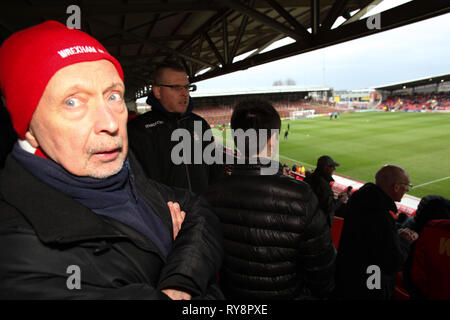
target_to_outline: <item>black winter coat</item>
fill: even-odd
[[[214,164],[208,165],[203,160],[203,151],[212,141],[202,141],[204,132],[211,128],[202,117],[192,113],[193,105],[191,101],[185,114],[171,113],[165,110],[156,98],[151,94],[147,102],[152,105],[152,110],[133,119],[128,125],[129,144],[148,177],[169,186],[184,188],[196,193],[201,194],[205,192],[208,186],[224,176],[224,165]],[[189,163],[175,164],[171,156],[173,148],[180,145],[181,141],[171,141],[172,133],[177,129],[186,129],[190,134],[189,143],[191,147]],[[194,134],[194,122],[201,125],[201,131]],[[196,162],[194,155],[201,160]],[[178,156],[181,152],[175,152]]]
[[[3,105],[0,98],[0,169],[2,169],[4,165],[7,156],[11,151],[14,144],[17,140],[17,136],[13,128],[11,121],[10,116],[7,110]]]
[[[41,182],[17,163],[11,154],[0,177],[0,299],[168,299],[160,290],[166,288],[180,288],[191,291],[195,299],[224,298],[217,286],[213,284],[221,264],[223,253],[219,221],[202,198],[179,189],[173,189],[145,178],[142,173],[137,173],[136,161],[129,160],[134,173],[137,192],[161,218],[172,235],[172,219],[166,201],[177,201],[186,212],[186,218],[168,256],[164,257],[155,245],[140,233],[116,220],[99,215],[57,190]],[[81,288],[69,290],[67,284],[71,275],[70,266],[77,266],[81,272]]]
[[[306,183],[282,175],[281,170],[275,175],[260,175],[260,165],[236,165],[232,173],[210,189],[205,196],[213,206],[222,223],[224,238],[225,258],[220,278],[223,291],[228,299],[307,299],[326,296],[334,286],[334,273],[335,251],[325,217],[318,207],[317,198]]]
[[[339,200],[334,198],[334,194],[330,183],[335,180],[330,176],[323,173],[316,169],[312,174],[306,177],[304,181],[309,184],[314,192],[318,198],[319,206],[324,213],[326,215],[329,227],[331,228],[334,221],[335,212],[342,204]]]
[[[385,194],[379,187],[372,183],[367,183],[353,194],[347,204],[346,213],[338,251],[336,270],[336,298],[351,299],[390,299],[394,291],[397,274],[406,260],[410,245],[406,240],[398,236],[396,223],[390,212],[398,212],[394,201]],[[367,270],[371,265],[379,268],[379,273],[373,269]],[[375,277],[379,277],[379,288],[375,287],[377,282]]]

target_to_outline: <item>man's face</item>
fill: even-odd
[[[29,130],[26,134],[26,138],[33,147],[39,147],[53,160],[58,163],[71,173],[78,176],[88,176],[96,178],[105,178],[120,172],[127,155],[128,145],[126,126],[127,120],[127,109],[123,99],[125,87],[113,64],[106,60],[99,61],[78,63],[63,68],[56,72],[47,85],[31,121]]]
[[[160,102],[165,109],[170,112],[182,114],[186,112],[189,101],[189,90],[184,88],[173,88],[157,85],[173,85],[184,86],[189,85],[188,77],[186,73],[173,70],[169,69],[164,69],[160,80],[158,80],[159,83],[155,84],[152,89],[155,96]]]
[[[409,176],[407,172],[403,172],[397,180],[393,186],[393,197],[392,195],[393,200],[399,202],[403,197],[405,193],[409,191],[410,181]]]
[[[328,165],[324,167],[324,171],[327,175],[332,176],[336,168],[334,165]]]

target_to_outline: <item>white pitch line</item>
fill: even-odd
[[[280,154],[279,153],[279,157],[292,161],[304,164],[307,166],[314,168],[315,166],[302,161],[297,160],[284,156]]]
[[[426,185],[433,184],[433,183],[449,179],[450,177],[450,176],[447,177],[435,180],[428,182],[415,186],[414,185],[412,189],[415,189]]]

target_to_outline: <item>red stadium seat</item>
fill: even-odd
[[[411,277],[414,285],[418,287],[424,297],[433,300],[450,299],[450,220],[433,220],[429,221],[421,233],[416,243],[411,271]]]
[[[340,239],[344,222],[344,218],[334,216],[334,221],[331,230],[331,234],[334,246],[335,246],[336,250],[338,249]]]
[[[402,272],[397,273],[395,289],[392,299],[395,300],[409,300],[410,298],[408,291],[404,288],[403,283],[402,276]]]

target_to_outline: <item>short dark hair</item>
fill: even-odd
[[[268,140],[270,137],[270,130],[274,129],[279,131],[281,127],[281,120],[279,114],[269,102],[261,99],[248,99],[238,103],[235,107],[231,117],[231,128],[234,130],[241,129],[245,132],[249,129],[253,129],[257,132],[262,129],[268,130]],[[249,140],[246,136],[245,150],[238,150],[247,158],[254,155],[249,153]],[[262,142],[260,147],[259,134],[258,137],[256,152],[261,152],[260,148],[266,147],[267,140]],[[236,138],[234,138],[237,147]]]
[[[178,63],[179,62],[173,61],[167,61],[158,65],[152,75],[152,78],[153,84],[158,84],[161,80],[164,70],[168,69],[180,72],[186,72],[183,66]]]

